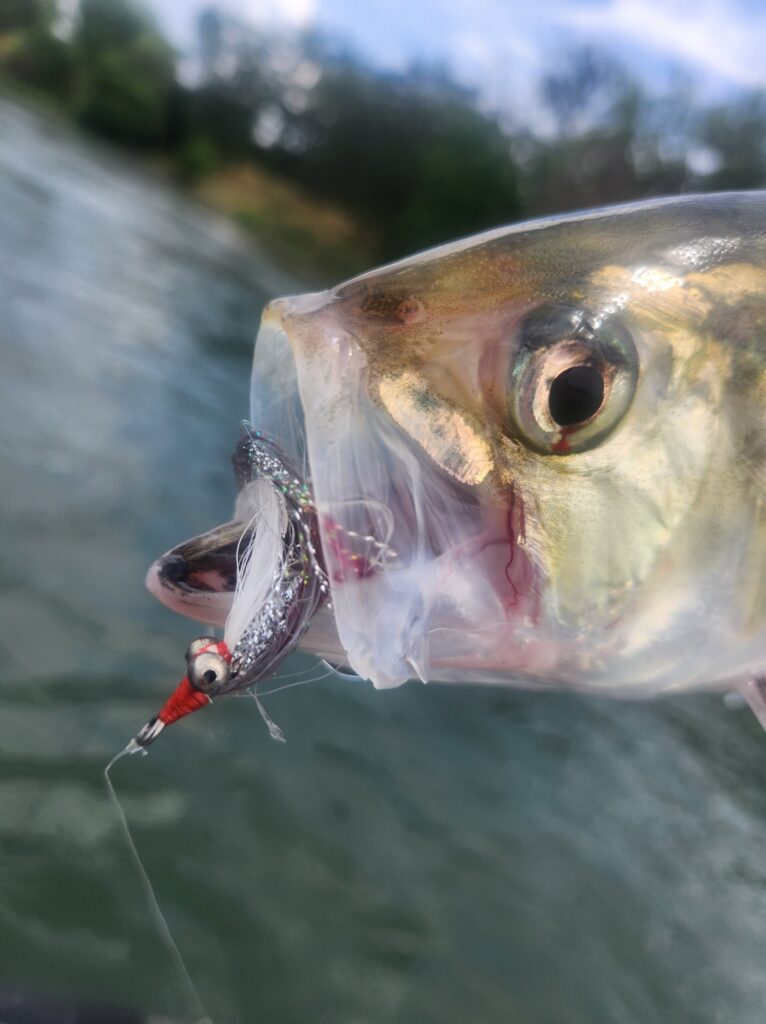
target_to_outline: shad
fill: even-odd
[[[148,586],[171,609],[225,628],[223,639],[201,638],[188,651],[188,675],[162,711],[136,737],[145,746],[170,722],[214,697],[257,684],[297,644],[386,688],[411,678],[575,689],[629,696],[697,688],[739,688],[764,719],[760,680],[766,669],[766,193],[750,193],[656,201],[514,226],[453,243],[358,277],[331,291],[273,302],[266,308],[255,348],[251,421],[234,456],[240,492],[233,521],[172,550],[150,568]]]

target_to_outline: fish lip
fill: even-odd
[[[235,555],[236,545],[245,527],[242,523],[230,521],[211,530],[183,541],[166,552],[149,567],[145,580],[146,587],[160,602],[175,612],[211,625],[223,626],[229,611],[236,575]]]
[[[222,591],[218,592],[197,590],[185,582],[172,582],[163,575],[163,566],[166,558],[172,558],[175,548],[158,559],[149,567],[145,579],[145,585],[148,591],[167,608],[176,613],[206,624],[222,627],[225,623],[231,603],[233,591]]]
[[[163,557],[161,567],[158,567],[159,582],[161,586],[175,586],[187,591],[191,590],[184,577],[188,572],[188,561],[174,550]]]

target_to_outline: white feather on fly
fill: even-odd
[[[237,576],[233,603],[224,628],[224,640],[230,651],[234,650],[244,631],[257,616],[265,604],[277,576],[283,569],[284,545],[283,540],[288,524],[285,498],[269,480],[259,478],[246,485],[240,493],[235,508],[235,518],[247,524],[238,545],[236,554]],[[250,541],[244,541],[249,530]]]

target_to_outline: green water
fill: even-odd
[[[146,757],[120,761],[113,777],[156,892],[210,1014],[217,1024],[758,1024],[766,1020],[766,738],[747,711],[728,711],[712,696],[636,705],[495,690],[413,685],[379,694],[363,683],[332,677],[273,696],[267,706],[289,738],[285,747],[271,741],[251,701],[224,700],[168,732]],[[0,988],[104,1002],[189,1021],[191,1010],[152,923],[103,786],[103,765],[160,705],[182,672],[183,651],[197,629],[156,604],[142,587],[146,566],[170,545],[227,517],[234,493],[228,460],[246,407],[248,364],[260,310],[270,295],[297,288],[232,229],[100,150],[6,102],[0,107]],[[283,676],[312,664],[300,656],[282,669]]]

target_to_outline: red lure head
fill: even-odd
[[[203,637],[194,641],[187,651],[187,673],[156,716],[149,720],[134,738],[135,746],[144,748],[153,743],[165,727],[212,702],[212,694],[220,689],[221,683],[228,679],[228,668],[232,656],[226,643],[210,637]]]

